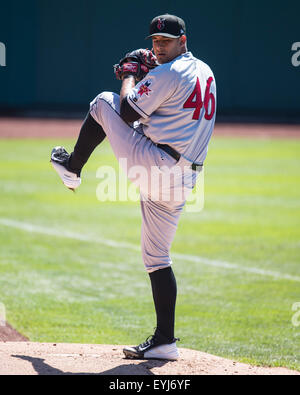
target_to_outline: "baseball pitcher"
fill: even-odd
[[[142,219],[141,238],[142,256],[145,268],[149,275],[157,321],[155,333],[137,346],[124,348],[123,352],[127,358],[177,360],[179,355],[174,334],[177,288],[176,281],[171,265],[170,248],[176,232],[180,215],[185,204],[187,194],[193,189],[207,154],[207,148],[213,131],[216,114],[216,83],[213,73],[208,65],[194,57],[187,49],[186,27],[182,19],[174,15],[166,14],[154,18],[150,24],[150,33],[147,38],[152,40],[153,52],[145,49],[138,49],[126,54],[114,68],[115,77],[121,81],[120,95],[112,92],[101,92],[90,104],[90,109],[82,125],[77,142],[72,153],[68,154],[63,147],[55,147],[51,154],[51,161],[60,178],[67,187],[74,190],[81,184],[81,170],[96,147],[107,137],[117,160],[127,158],[127,174],[132,166],[143,166],[149,175],[155,168],[157,175],[169,178],[166,183],[153,181],[153,176],[137,180],[128,176],[139,188]]]

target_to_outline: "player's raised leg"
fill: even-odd
[[[64,147],[59,146],[54,148],[51,153],[51,162],[54,168],[57,172],[63,183],[70,189],[75,190],[81,184],[81,170],[96,147],[103,141],[106,136],[101,126],[94,120],[92,116],[88,113],[82,125],[77,142],[72,153],[70,154],[66,151]]]

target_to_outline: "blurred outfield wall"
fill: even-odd
[[[136,1],[126,2],[118,0],[107,2],[92,0],[26,0],[2,1],[0,3],[0,41],[5,47],[5,66],[0,66],[0,114],[28,111],[62,111],[72,115],[75,111],[86,112],[89,103],[98,92],[105,90],[119,91],[120,82],[115,80],[112,67],[126,51],[144,46],[151,48],[151,41],[144,41],[150,20],[156,15],[167,12],[179,15],[186,21],[189,50],[212,67],[216,77],[218,92],[218,117],[246,116],[253,119],[264,118],[292,120],[300,119],[300,64],[300,51],[298,56],[296,43],[300,43],[300,0],[255,0],[251,1],[235,0],[209,2],[197,0],[185,1]]]

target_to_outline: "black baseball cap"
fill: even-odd
[[[166,14],[155,17],[150,23],[149,36],[146,37],[146,39],[150,38],[153,36],[158,35],[173,38],[178,38],[186,33],[185,22],[180,18],[174,15]]]

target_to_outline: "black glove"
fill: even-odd
[[[138,49],[133,51],[126,54],[119,62],[119,64],[114,64],[114,72],[118,80],[123,80],[124,76],[129,75],[133,75],[136,81],[142,80],[151,69],[155,68],[158,64],[156,56],[150,50],[146,49]]]

